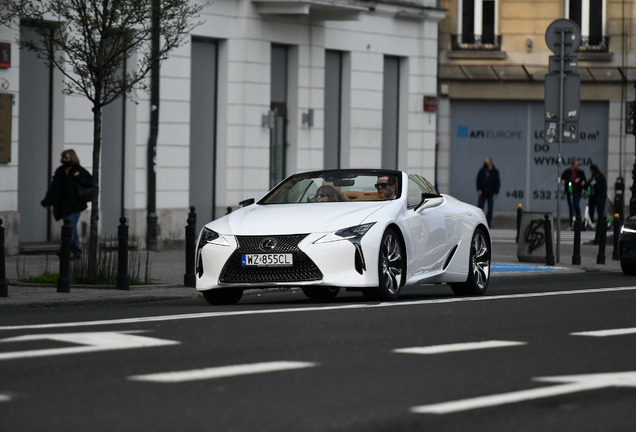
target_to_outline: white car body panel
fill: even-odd
[[[269,286],[334,286],[346,288],[359,288],[374,287],[378,285],[378,259],[381,239],[387,227],[392,226],[403,236],[407,261],[404,286],[446,282],[464,282],[467,278],[472,234],[479,225],[488,233],[486,220],[483,213],[479,208],[462,202],[448,195],[441,195],[429,208],[407,208],[406,192],[401,197],[391,201],[306,203],[276,204],[253,204],[209,223],[204,227],[218,233],[221,238],[200,248],[197,257],[203,268],[202,273],[197,273],[196,288],[201,291],[230,286],[240,287],[244,289]],[[309,234],[297,245],[319,268],[324,278],[317,281],[233,284],[219,282],[223,267],[237,247],[236,236],[271,236],[292,234]],[[351,241],[344,239],[326,242],[316,241],[339,238],[332,233],[341,229],[367,223],[375,223],[359,241],[367,269],[360,274],[354,267],[356,248]],[[407,173],[402,173],[404,185],[408,180]]]

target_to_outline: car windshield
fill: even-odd
[[[397,171],[369,170],[362,171],[346,170],[335,170],[297,174],[286,179],[259,201],[259,204],[317,203],[328,202],[357,202],[394,200],[400,197],[401,191],[401,173]]]

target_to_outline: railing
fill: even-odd
[[[577,51],[580,52],[600,52],[605,53],[609,52],[609,37],[605,36],[601,37],[597,36],[592,37],[586,36],[581,37],[581,44]]]
[[[468,50],[477,51],[501,51],[501,35],[478,35],[468,34],[466,35],[458,34],[456,35],[451,35],[452,50],[457,51],[464,51]]]

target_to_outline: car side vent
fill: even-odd
[[[447,268],[451,261],[458,247],[456,244],[450,252],[444,264],[442,269],[444,270]]]

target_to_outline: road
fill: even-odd
[[[312,304],[298,291],[245,296],[237,306],[210,307],[201,300],[168,301],[131,305],[65,307],[31,310],[5,310],[0,318],[0,431],[367,431],[636,431],[636,280],[614,273],[574,273],[523,276],[509,275],[492,278],[486,297],[458,298],[444,285],[420,288],[392,303],[370,303],[357,293],[343,293],[332,304]]]

